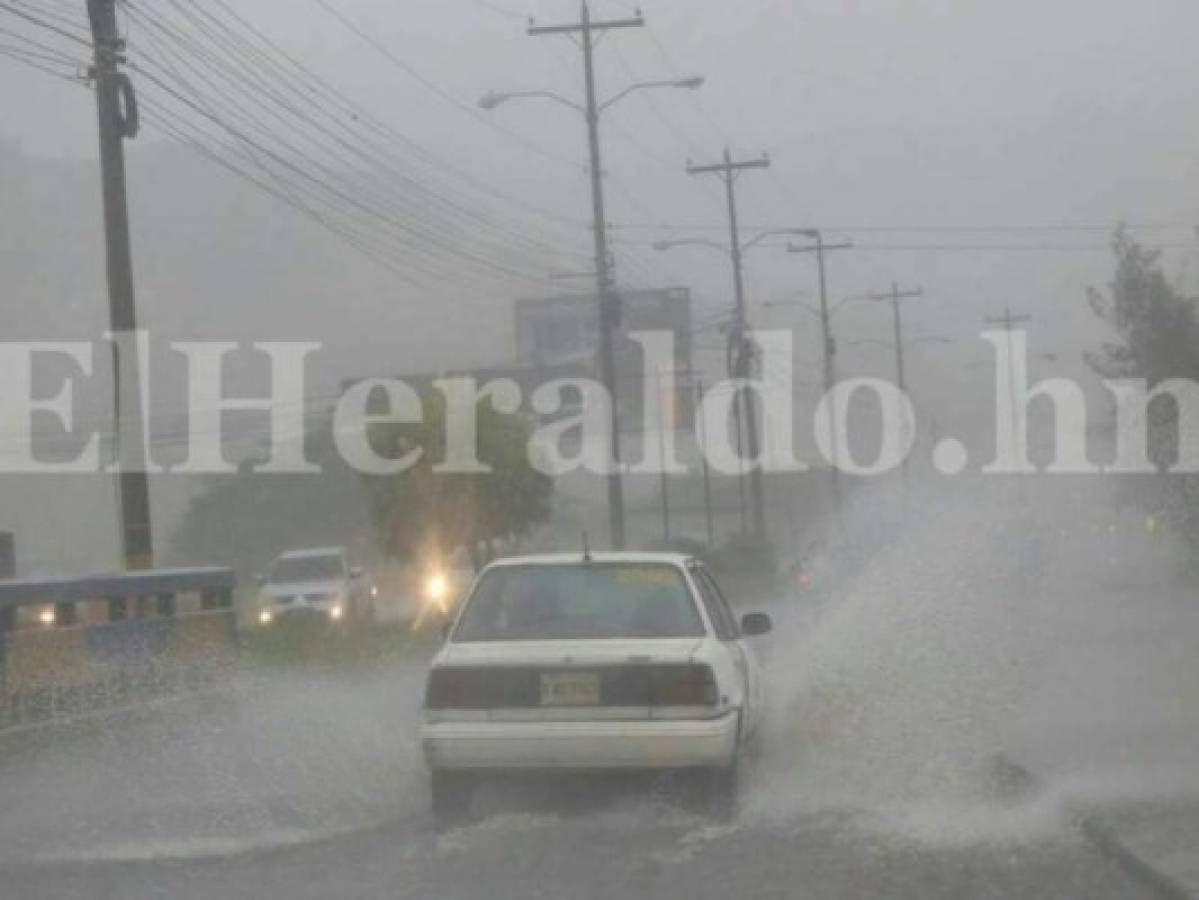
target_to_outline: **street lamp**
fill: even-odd
[[[509,100],[519,98],[537,98],[548,99],[570,107],[585,114],[585,107],[554,92],[541,90],[532,90],[530,91],[522,91],[502,92],[490,91],[479,99],[478,104],[482,109],[490,111]]]
[[[682,238],[680,239],[655,241],[652,246],[656,250],[660,252],[682,246],[703,246],[710,247],[726,254],[731,253],[731,249],[726,243],[704,238]],[[743,252],[755,246],[767,238],[778,236],[797,235],[802,233],[804,229],[791,228],[793,229],[770,229],[760,232],[747,241],[741,243],[740,250]]]
[[[482,109],[489,111],[512,99],[532,98],[545,99],[567,106],[587,116],[588,108],[555,92],[546,90],[527,90],[523,91],[489,91],[479,99],[478,104]],[[644,81],[630,84],[609,98],[594,105],[597,115],[628,95],[639,90],[661,88],[698,89],[705,81],[704,77],[696,75],[678,79]]]
[[[512,99],[524,98],[545,99],[570,107],[583,115],[587,125],[592,201],[595,274],[599,310],[598,363],[601,379],[610,400],[609,434],[611,458],[611,469],[607,477],[607,486],[611,543],[614,549],[623,549],[625,540],[623,486],[621,481],[619,420],[612,332],[619,318],[619,300],[613,289],[608,251],[598,124],[600,113],[634,91],[662,87],[697,89],[704,81],[700,75],[666,81],[648,81],[631,84],[602,103],[597,102],[592,54],[593,47],[592,32],[597,25],[591,22],[589,11],[584,3],[581,26],[585,82],[585,104],[578,103],[552,91],[542,90],[499,92],[491,91],[479,99],[479,107],[489,111]],[[639,19],[607,23],[606,27],[621,27],[641,23]],[[563,29],[531,29],[529,33],[546,33]]]
[[[703,246],[715,249],[724,254],[728,254],[731,250],[727,245],[715,240],[700,238],[688,238],[665,241],[657,241],[653,243],[653,249],[659,252],[663,252],[681,246]]]

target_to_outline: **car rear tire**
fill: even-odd
[[[466,773],[434,770],[431,775],[431,803],[433,815],[438,827],[442,827],[461,824],[469,820],[473,799],[475,785],[473,777]]]
[[[694,813],[721,821],[727,821],[735,815],[737,805],[738,783],[738,770],[735,764],[731,766],[689,769],[679,774],[676,784],[682,789],[680,800],[684,808]]]
[[[706,772],[707,780],[705,787],[705,812],[717,821],[728,821],[734,818],[737,812],[739,795],[739,766],[734,764],[728,767],[713,769]]]

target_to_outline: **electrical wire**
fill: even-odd
[[[339,161],[343,168],[350,169],[356,164],[360,170],[363,164],[385,167],[387,178],[372,186],[372,193],[389,193],[403,202],[407,198],[395,193],[393,182],[399,181],[412,188],[411,193],[429,193],[406,172],[397,169],[391,161],[376,154],[372,155],[356,143],[349,140],[277,93],[272,92],[267,95],[271,102],[270,115],[282,125],[288,116],[298,117],[305,128],[314,129],[320,134],[325,150],[332,143],[341,154]],[[461,204],[449,204],[435,195],[429,195],[429,202],[482,226],[493,228],[506,236],[511,234],[511,229],[495,229],[494,225],[474,210]],[[513,240],[534,246],[539,250],[561,251],[542,243],[538,243],[518,233]],[[431,210],[426,208],[408,210],[415,215],[421,215],[427,218]],[[357,163],[351,163],[345,154],[355,157]],[[205,79],[211,87],[211,80]]]

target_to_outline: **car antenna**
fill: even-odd
[[[583,562],[588,563],[592,561],[587,532],[585,529],[582,533],[583,558]]]

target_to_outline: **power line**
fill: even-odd
[[[39,16],[22,10],[10,3],[0,0],[0,10],[5,11],[36,26],[56,34],[82,46],[86,47],[90,50],[92,46],[91,41],[58,25],[52,23],[42,16],[51,15],[44,12]]]
[[[514,132],[505,128],[481,113],[477,108],[460,100],[398,56],[379,40],[324,0],[311,1],[388,61],[435,95],[452,106],[468,114],[471,118],[520,145],[525,149],[549,160],[577,170],[576,162],[558,154],[554,153]]]
[[[142,65],[134,63],[129,66],[160,90],[190,110],[223,130],[236,140],[267,159],[304,183],[354,211],[354,215],[361,215],[374,220],[398,237],[402,235],[426,243],[436,240],[413,223],[381,206],[378,197],[360,198],[343,186],[328,180],[336,176],[328,167],[305,158],[292,159],[205,106],[202,102],[186,95],[157,73]],[[459,261],[468,260],[485,269],[523,281],[529,280],[524,270],[517,269],[476,252],[436,244],[431,248],[443,256],[448,252]],[[297,148],[288,144],[292,152]],[[422,265],[427,268],[427,259]]]
[[[229,95],[219,90],[211,80],[189,64],[189,68],[218,94],[221,109],[240,121],[234,129],[237,133],[235,140],[243,141],[250,139],[260,146],[252,147],[256,156],[265,150],[264,140],[274,144],[281,140],[286,141],[286,148],[293,158],[289,161],[296,165],[316,165],[326,179],[339,179],[341,174],[320,163],[313,161],[309,155],[292,142],[264,125],[262,113],[250,115],[244,103],[251,101],[247,86],[257,84],[257,78],[268,76],[262,72],[256,74],[245,68],[245,63],[240,64],[235,73],[231,63],[218,59],[172,26],[140,11],[145,23],[161,30],[183,49],[216,72],[229,84],[229,90],[242,99],[231,102]],[[297,100],[290,101],[280,95],[277,89],[265,85],[262,89],[268,92],[268,121],[277,121],[309,142],[313,136],[309,123],[316,125],[323,136],[317,145],[324,144],[326,153],[332,144],[338,154],[351,153],[372,166],[385,167],[391,173],[388,178],[370,188],[370,205],[377,206],[393,194],[396,178],[403,179],[414,188],[407,194],[428,193],[404,172],[396,169],[392,163],[380,156],[380,152],[371,143],[365,148],[357,146],[295,107],[299,104],[311,99],[297,91]],[[480,226],[494,230],[498,237],[511,238],[510,244],[518,245],[523,244],[538,252],[563,253],[560,248],[550,246],[532,236],[523,236],[520,232],[528,230],[499,225],[483,218],[472,208],[451,204],[447,206],[444,198],[430,194],[430,202],[444,207],[448,214],[461,217],[468,228]],[[462,226],[455,226],[447,232],[443,223],[430,231],[428,226],[409,230],[411,237],[452,243],[465,237]],[[181,87],[189,96],[198,94],[196,86],[167,63],[159,62],[147,53],[147,61],[155,63],[156,67],[174,72],[169,77],[177,83],[182,82]],[[507,269],[508,276],[518,277],[525,282],[533,281],[523,272],[544,270],[551,267],[526,262],[519,271],[504,263],[497,263]],[[200,102],[207,119],[225,125],[231,124],[211,105]],[[427,204],[402,215],[411,216],[414,221],[427,218],[431,210]],[[493,258],[483,259],[483,254],[477,251],[466,253],[459,252],[455,254],[472,256],[481,264],[497,264]],[[400,194],[395,196],[406,209],[416,198]],[[163,52],[159,55],[180,61],[178,52],[170,53]],[[280,159],[268,156],[268,162],[279,165]],[[365,175],[366,171],[359,167],[355,168],[359,175]],[[290,171],[288,177],[300,177],[296,171]],[[215,40],[217,36],[205,31],[210,40]],[[323,111],[317,103],[313,113]],[[350,181],[349,186],[356,193],[358,189]],[[335,197],[336,202],[341,203],[346,197]],[[251,160],[261,167],[262,159]],[[315,185],[307,184],[309,190],[318,189]],[[251,136],[250,131],[256,132],[261,136]],[[448,274],[459,274],[452,268]],[[434,233],[440,228],[440,238]],[[147,38],[154,40],[148,32]]]
[[[17,49],[0,45],[0,55],[17,63],[55,78],[86,88],[86,83],[77,76],[60,71],[48,64],[32,57],[27,53]]]
[[[355,123],[361,122],[367,124],[378,134],[390,140],[398,141],[421,157],[422,161],[434,168],[442,169],[454,177],[468,183],[475,189],[504,202],[524,209],[554,221],[556,225],[567,224],[584,230],[588,227],[586,223],[537,206],[524,198],[501,191],[492,185],[449,163],[441,157],[428,151],[394,128],[386,124],[356,104],[322,78],[314,73],[236,12],[223,0],[215,0],[218,6],[245,29],[254,35],[298,73],[312,91],[323,94],[347,113]]]
[[[318,106],[311,112],[299,104],[312,105],[309,98],[299,94],[296,101],[289,100],[268,85],[262,83],[261,87],[270,103],[268,113],[274,120],[294,130],[306,140],[311,138],[311,128],[319,133],[326,150],[331,143],[338,155],[346,153],[362,162],[385,169],[389,177],[371,193],[392,193],[394,180],[398,179],[412,189],[407,194],[424,194],[450,214],[460,216],[484,227],[495,230],[505,238],[517,243],[524,243],[535,249],[561,253],[560,248],[551,248],[531,237],[525,237],[509,227],[498,227],[475,209],[436,195],[406,172],[396,168],[386,151],[379,151],[370,141],[362,141],[363,146],[346,139],[341,129],[335,131],[315,117],[322,111]],[[247,96],[235,74],[229,74],[229,65],[208,55],[206,59],[212,65],[220,67],[230,81],[230,86],[243,97]],[[400,193],[397,197],[403,205],[411,205],[413,198]],[[412,212],[426,219],[430,211],[426,206]],[[261,124],[252,117],[245,123]],[[349,163],[342,155],[342,160],[352,169],[355,164]],[[244,80],[245,74],[254,75],[248,71],[240,77]],[[300,122],[292,121],[290,117],[296,117]]]
[[[969,234],[1059,232],[1089,232],[1110,233],[1114,228],[1113,224],[1025,223],[990,225],[836,225],[828,226],[825,230],[830,232],[851,233],[924,233]],[[611,227],[621,230],[723,231],[725,227],[708,223],[613,223]],[[1131,231],[1193,230],[1196,226],[1196,222],[1163,222],[1159,223],[1124,223]],[[756,225],[744,227],[754,230],[772,230],[779,226]]]

